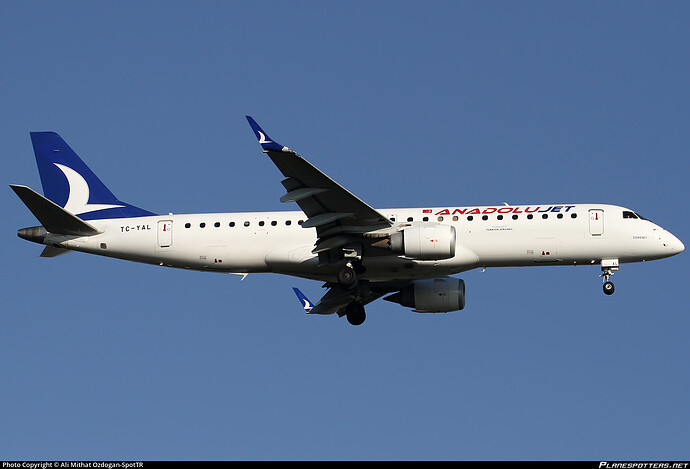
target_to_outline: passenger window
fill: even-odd
[[[291,224],[291,220],[286,220],[285,224],[287,225],[285,226],[290,226]]]
[[[206,224],[203,222],[199,224],[200,228],[205,228]]]
[[[298,220],[298,224],[301,225],[303,224],[304,220]]]
[[[271,226],[276,226],[277,224],[277,222],[275,221],[271,221]]]
[[[518,215],[514,214],[512,217],[513,220],[517,220],[519,218]]]
[[[571,218],[575,219],[576,217],[577,219],[577,213],[572,213],[571,216]]]
[[[470,215],[468,217],[467,215],[467,220],[469,221],[473,221],[473,217],[474,216]]]
[[[220,228],[220,222],[215,222],[214,225],[214,227],[218,228],[219,226]]]
[[[437,220],[440,222],[441,222],[445,219],[444,218],[443,216],[439,216]]]
[[[562,213],[558,213],[557,217],[558,219],[562,219],[563,218],[563,214]]]
[[[233,227],[235,226],[235,222],[230,222],[229,225],[229,227]]]
[[[185,228],[190,228],[191,226],[191,224],[190,223],[186,223],[185,226]]]
[[[452,220],[457,222],[459,219],[457,215],[455,216],[453,216]]]
[[[532,218],[533,220],[533,214],[528,214],[527,217],[527,219],[531,220]]]
[[[245,227],[249,227],[250,226],[250,222],[249,221],[245,221],[244,224]]]
[[[497,218],[497,220],[501,220],[503,219],[503,215],[498,215]]]
[[[408,217],[407,220],[408,222],[412,222],[413,221],[413,217]]]
[[[429,220],[429,218],[427,217],[423,217],[423,221],[426,222],[430,221]]]
[[[544,219],[548,219],[548,213],[547,215],[546,213],[542,215],[543,220]]]
[[[265,222],[264,224],[264,221],[260,221],[258,224],[260,225],[258,226],[264,226]]]
[[[482,221],[483,219],[484,221],[488,220],[488,216],[487,215],[483,215],[482,217]]]

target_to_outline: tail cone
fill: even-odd
[[[19,229],[17,233],[18,236],[23,239],[41,244],[43,244],[43,241],[48,231],[42,226],[34,227]]]

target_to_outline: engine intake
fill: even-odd
[[[406,228],[390,236],[390,249],[412,259],[427,260],[438,260],[451,258],[455,256],[456,236],[456,232],[455,227],[448,225],[423,225]]]
[[[465,285],[463,280],[449,277],[431,279],[417,280],[399,292],[384,298],[385,300],[397,303],[403,306],[413,308],[415,312],[426,313],[431,313],[448,312],[462,310],[465,305]]]

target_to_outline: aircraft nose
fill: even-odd
[[[684,251],[685,247],[683,243],[676,237],[670,233],[668,233],[668,238],[665,243],[672,251],[674,255]]]

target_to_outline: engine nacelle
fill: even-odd
[[[434,224],[432,225],[424,225],[409,227],[391,235],[390,240],[390,249],[412,259],[427,260],[438,260],[451,258],[455,256],[456,236],[455,226]]]
[[[448,312],[462,310],[465,305],[465,285],[463,280],[449,277],[429,279],[415,280],[411,285],[398,292],[383,299],[400,304],[403,306],[413,308],[415,312],[428,313]]]

